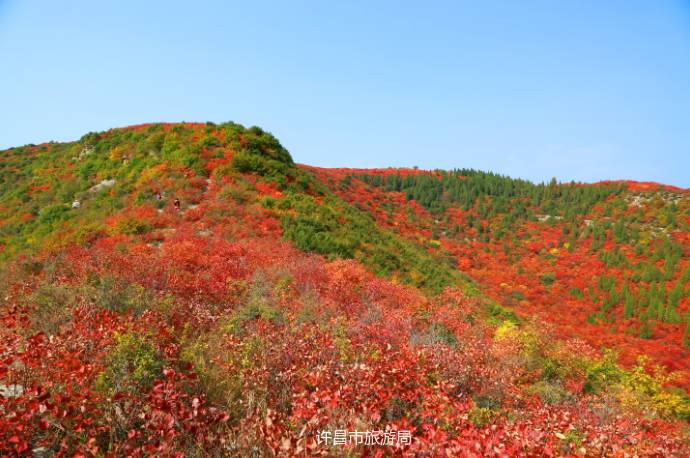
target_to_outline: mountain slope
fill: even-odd
[[[562,335],[582,337],[598,348],[602,346],[619,349],[622,362],[631,365],[639,355],[647,355],[670,370],[679,372],[677,383],[687,389],[690,385],[690,322],[690,192],[660,185],[628,183],[609,183],[586,186],[575,184],[559,185],[555,183],[540,185],[470,170],[451,172],[313,170],[327,182],[348,184],[332,187],[340,196],[372,214],[381,225],[412,238],[422,238],[432,251],[450,254],[468,274],[484,286],[484,291],[519,314],[538,317],[554,324]]]
[[[686,423],[690,415],[690,402],[685,393],[669,387],[663,371],[647,370],[644,365],[621,367],[613,354],[598,351],[542,311],[565,287],[557,254],[519,234],[529,230],[545,245],[564,232],[556,217],[580,223],[596,212],[618,219],[618,205],[607,214],[607,203],[636,196],[619,185],[568,188],[554,184],[544,187],[469,171],[448,175],[416,171],[325,170],[297,165],[274,137],[255,126],[200,124],[151,124],[88,134],[75,143],[31,145],[0,152],[0,219],[2,314],[4,326],[0,332],[0,450],[6,454],[146,456],[442,455],[688,455]],[[325,442],[319,432],[384,430],[411,433],[411,442],[344,446]],[[493,241],[499,229],[518,239],[509,246],[522,260],[523,299],[501,283],[514,269]],[[667,282],[679,282],[688,253],[681,253]],[[684,230],[682,201],[674,210],[659,210]],[[554,278],[537,276],[539,265],[554,267]],[[681,324],[646,317],[660,329]],[[590,307],[590,302],[570,299],[564,307]],[[517,205],[513,198],[538,197],[535,204]],[[581,239],[608,243],[608,232]],[[684,296],[673,310],[680,315],[688,305]],[[573,252],[583,255],[580,238],[573,238]],[[556,323],[551,332],[531,317]],[[464,190],[447,180],[473,184]],[[542,212],[553,218],[539,222]]]

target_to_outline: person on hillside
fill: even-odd
[[[178,212],[181,210],[181,204],[179,198],[175,198],[174,204],[175,208]]]
[[[156,200],[159,201],[162,199],[162,196],[160,191],[156,193]]]

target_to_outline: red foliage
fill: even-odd
[[[450,288],[434,297],[375,275],[355,260],[332,260],[301,252],[283,240],[277,215],[257,202],[265,195],[279,200],[284,194],[276,185],[251,176],[215,176],[214,171],[228,163],[233,153],[201,148],[208,179],[166,166],[147,170],[125,206],[106,220],[107,230],[80,246],[71,245],[18,261],[8,269],[0,320],[0,456],[24,456],[43,446],[61,456],[160,456],[335,455],[345,451],[320,445],[315,437],[319,430],[410,430],[412,444],[350,450],[365,456],[685,456],[689,453],[679,423],[608,413],[602,399],[584,393],[585,375],[574,371],[562,381],[569,401],[551,405],[524,389],[541,376],[540,370],[524,364],[520,341],[493,339],[494,330],[481,321],[487,299]],[[587,289],[592,277],[606,271],[602,262],[588,252],[588,244],[564,251],[560,224],[527,223],[520,232],[539,234],[519,248],[520,264],[511,265],[498,244],[469,237],[466,242],[443,236],[429,244],[434,215],[400,193],[383,193],[356,181],[343,197],[371,213],[376,222],[437,252],[445,250],[457,259],[459,268],[477,280],[486,294],[512,307],[520,315],[541,318],[563,342],[550,341],[548,358],[598,357],[591,345],[623,348],[623,362],[645,352],[670,367],[688,371],[686,352],[660,345],[678,338],[678,328],[650,343],[624,333],[612,334],[584,321],[595,304],[569,296],[570,288]],[[99,382],[109,369],[120,335],[139,337],[161,365],[150,383],[131,391],[122,382],[104,390]],[[336,184],[355,169],[326,170],[307,168],[325,183]],[[166,205],[139,204],[139,191],[165,193]],[[466,224],[469,213],[455,208],[447,214],[452,224]],[[432,174],[418,169],[378,169],[369,173]],[[546,286],[539,278],[546,264],[556,274],[554,283]],[[186,124],[197,140],[205,135],[205,124]],[[182,200],[179,212],[171,204],[173,196]],[[41,297],[46,288],[56,296]],[[150,125],[129,128],[140,132]]]

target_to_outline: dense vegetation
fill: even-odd
[[[379,223],[411,238],[426,237],[430,249],[454,256],[462,269],[488,288],[487,292],[516,310],[530,316],[537,312],[550,321],[560,321],[564,331],[585,338],[590,331],[592,344],[619,347],[625,362],[632,364],[639,354],[649,354],[671,369],[681,371],[680,385],[689,386],[690,353],[685,349],[690,345],[690,265],[689,261],[690,197],[686,192],[667,187],[637,184],[613,183],[591,186],[558,183],[538,184],[471,170],[427,172],[388,170],[384,171],[322,172],[340,196],[370,212]],[[591,331],[578,327],[584,323],[592,325]],[[558,313],[555,307],[568,309],[568,314]],[[601,327],[609,331],[602,336]]]
[[[594,205],[613,195],[620,194],[624,189],[624,185],[583,186],[573,183],[566,185],[558,184],[555,179],[547,184],[535,184],[529,181],[468,169],[460,169],[448,172],[442,170],[431,174],[406,174],[402,175],[398,172],[389,174],[356,174],[355,177],[364,182],[381,188],[387,192],[403,192],[408,200],[413,199],[435,214],[442,213],[452,205],[468,211],[476,205],[479,218],[485,219],[500,214],[505,225],[509,227],[515,220],[533,215],[535,211],[546,214],[562,216],[571,220],[577,216],[587,214]],[[345,181],[351,181],[353,175],[347,175]]]
[[[31,145],[0,152],[0,388],[0,453],[4,456],[385,456],[389,455],[454,456],[688,456],[689,398],[652,346],[631,350],[631,342],[666,343],[684,360],[688,303],[687,201],[683,193],[661,189],[638,192],[618,183],[593,186],[530,183],[468,170],[450,172],[322,170],[299,166],[273,136],[254,126],[202,124],[153,124],[88,134],[74,143]],[[318,432],[335,431],[411,431],[411,444],[340,446],[319,443]],[[627,340],[605,340],[606,335],[625,336]]]

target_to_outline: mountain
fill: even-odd
[[[259,128],[230,123],[144,124],[84,135],[79,141],[22,146],[0,152],[0,317],[0,450],[4,456],[394,456],[688,456],[690,407],[690,196],[687,190],[650,183],[623,182],[538,184],[475,170],[325,169],[297,164],[276,138]]]

